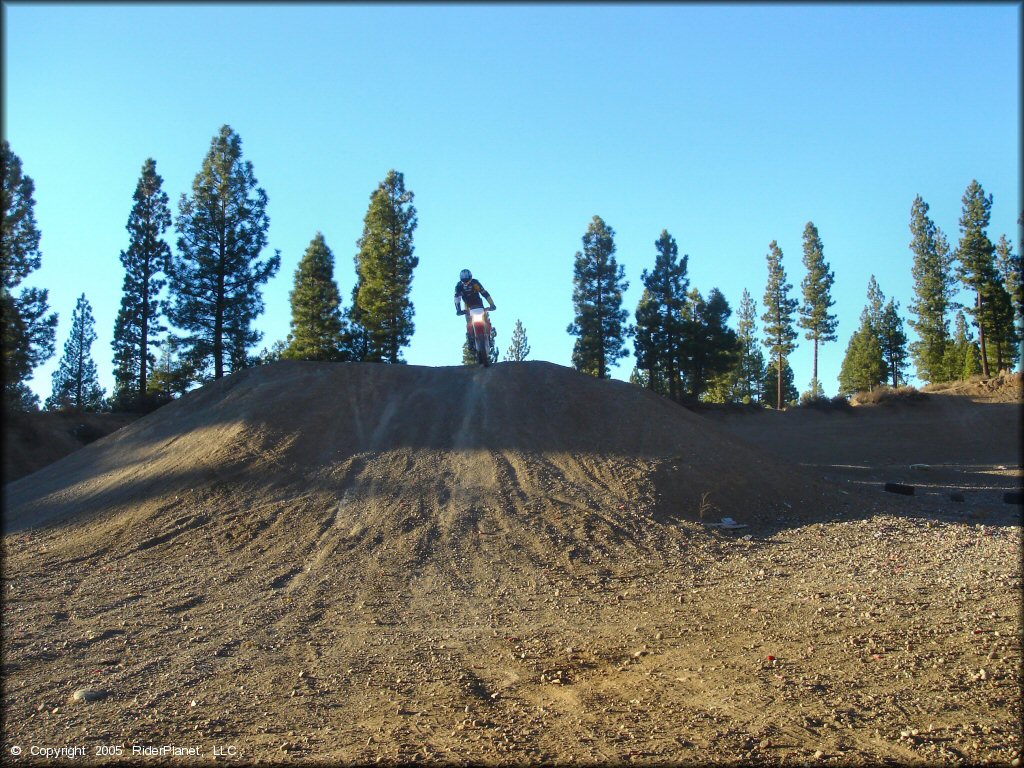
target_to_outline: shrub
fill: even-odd
[[[806,392],[801,395],[799,406],[803,408],[812,408],[818,410],[845,410],[850,408],[850,403],[844,395],[837,395],[830,398],[822,394],[815,395],[810,392]]]
[[[905,386],[894,388],[884,385],[869,391],[856,392],[851,398],[851,405],[875,405],[886,403],[915,401],[923,399],[924,395],[914,386]]]

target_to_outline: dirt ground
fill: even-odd
[[[75,414],[56,412],[20,413],[6,413],[3,431],[3,481],[7,483],[29,474],[134,421],[138,416],[134,414],[118,413],[89,413]]]
[[[1020,398],[982,397],[975,391],[929,393],[917,401],[824,412],[698,415],[622,382],[599,381],[549,363],[502,363],[487,369],[284,362],[243,372],[203,388],[4,488],[3,751],[4,762],[186,764],[202,762],[519,764],[1009,764],[1021,755],[1021,507],[1002,500],[1021,488]],[[914,496],[885,493],[886,481],[914,487]]]

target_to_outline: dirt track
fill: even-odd
[[[11,748],[118,745],[197,747],[209,761],[215,747],[234,747],[239,760],[462,763],[587,762],[1007,762],[1020,753],[1020,508],[1002,504],[997,492],[1020,485],[1017,422],[964,398],[855,414],[804,414],[807,423],[699,416],[623,383],[594,380],[547,363],[501,364],[490,369],[288,363],[243,372],[188,396],[5,489],[4,756]],[[878,481],[916,461],[936,465],[912,474],[954,484],[968,465],[998,472],[990,488],[964,487],[965,503],[950,502],[945,485],[910,498],[881,493]],[[901,419],[909,425],[891,463],[874,452]],[[937,414],[945,448],[928,439],[906,452]],[[968,439],[994,427],[996,434],[982,456]],[[732,531],[710,526],[725,515],[749,526]],[[104,692],[100,701],[72,701],[83,687]],[[812,461],[795,456],[814,437]]]

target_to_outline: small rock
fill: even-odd
[[[101,700],[107,697],[107,691],[100,689],[96,689],[82,688],[77,690],[73,693],[72,698],[75,701],[80,701],[91,702]]]

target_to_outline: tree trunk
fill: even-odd
[[[978,326],[982,368],[982,372],[985,378],[989,378],[990,374],[988,365],[986,345],[985,326],[983,312],[983,303],[981,293],[979,288],[976,302]]]
[[[816,396],[818,387],[818,339],[816,335],[814,339],[813,363],[812,386],[812,396]]]
[[[84,370],[84,333],[79,335],[79,355],[76,375],[75,380],[76,390],[75,411],[79,413],[82,409],[83,392]],[[84,321],[82,326],[84,330]]]
[[[223,268],[218,275],[218,282],[215,312],[215,320],[213,346],[215,379],[223,378],[223,344],[224,322],[224,279]]]
[[[780,351],[778,359],[777,378],[777,410],[781,410],[782,396],[782,371],[783,357]]]
[[[149,284],[148,270],[144,275],[144,281],[142,309],[141,338],[140,350],[139,393],[140,398],[146,394],[147,375],[148,334],[149,292],[148,288]]]

